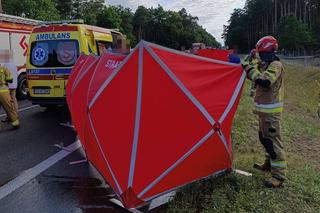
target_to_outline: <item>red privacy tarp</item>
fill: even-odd
[[[117,55],[105,53],[102,57],[91,55],[87,56],[81,55],[76,63],[73,68],[72,74],[68,81],[66,90],[67,94],[67,101],[71,112],[72,120],[74,125],[77,130],[78,134],[83,146],[86,148],[86,142],[85,135],[86,127],[85,129],[87,114],[87,107],[89,102],[93,97],[101,86],[104,81],[111,75],[113,70],[118,66],[125,56],[123,55]]]
[[[196,55],[213,59],[224,61],[228,62],[229,60],[229,55],[234,53],[234,51],[232,50],[214,49],[202,49],[197,51]]]
[[[125,59],[115,55],[106,54],[100,58],[95,58],[92,63],[84,63],[73,70],[73,74],[78,75],[69,87],[74,88],[67,93],[68,103],[72,105],[71,112],[73,121],[88,158],[112,187],[126,208],[136,207],[178,187],[199,179],[228,170],[232,167],[231,127],[234,115],[236,111],[245,76],[241,65],[201,57],[180,52],[142,41]]]

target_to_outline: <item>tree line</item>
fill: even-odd
[[[227,46],[232,47],[236,47],[241,51],[248,51],[253,48],[258,39],[266,35],[272,35],[279,39],[280,47],[280,51],[302,52],[316,50],[320,49],[320,0],[247,0],[243,9],[235,9],[232,14],[227,26],[224,26],[224,30],[223,37]]]
[[[193,16],[187,12],[184,8],[177,12],[168,10],[159,5],[155,8],[147,8],[140,5],[134,13],[131,9],[118,6],[105,5],[103,0],[5,0],[3,3],[3,9],[5,13],[40,20],[54,20],[77,19],[83,19],[86,24],[94,25],[107,28],[117,28],[129,38],[132,46],[142,39],[162,45],[177,49],[184,47],[188,49],[196,42],[201,42],[213,47],[220,47],[220,43],[218,43],[214,37],[198,24],[198,18]]]

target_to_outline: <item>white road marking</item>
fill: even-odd
[[[38,105],[33,105],[31,106],[19,109],[18,112],[20,112],[24,111],[38,107],[41,107]],[[0,118],[6,116],[6,114],[2,114],[1,113]]]
[[[17,177],[6,184],[4,186],[0,187],[0,200],[26,184],[41,173],[49,168],[82,146],[79,140],[78,140],[65,148],[70,151],[62,150],[60,151],[48,158],[32,168],[29,169],[25,171]]]
[[[84,160],[81,160],[69,162],[69,165],[74,165],[87,162],[89,161],[86,159],[82,159]]]
[[[73,129],[75,128],[74,125],[73,125],[69,122],[65,123],[60,123],[60,125],[65,127],[69,127]]]

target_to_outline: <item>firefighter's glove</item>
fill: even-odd
[[[253,66],[249,65],[249,63],[245,63],[247,62],[243,63],[242,62],[242,66],[244,70],[248,75],[254,68]]]
[[[9,79],[5,81],[7,82],[5,83],[13,83],[13,79]]]
[[[245,62],[242,62],[241,64],[243,68],[244,69],[249,66],[249,64],[246,60]]]

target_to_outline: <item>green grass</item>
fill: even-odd
[[[286,80],[285,84],[286,94],[286,109],[284,113],[282,126],[284,143],[287,154],[288,166],[288,170],[287,174],[288,180],[282,188],[278,189],[268,189],[263,186],[263,181],[267,174],[256,171],[252,168],[252,163],[263,161],[264,156],[264,152],[258,140],[257,131],[257,119],[252,113],[252,98],[248,96],[249,88],[249,83],[246,84],[239,108],[235,118],[233,127],[234,167],[253,173],[252,178],[231,173],[220,177],[202,181],[191,184],[178,191],[173,201],[169,204],[168,211],[171,212],[320,212],[320,120],[316,117],[316,112],[318,101],[318,94],[320,91],[320,70],[304,70],[301,68],[287,65],[286,68]]]

